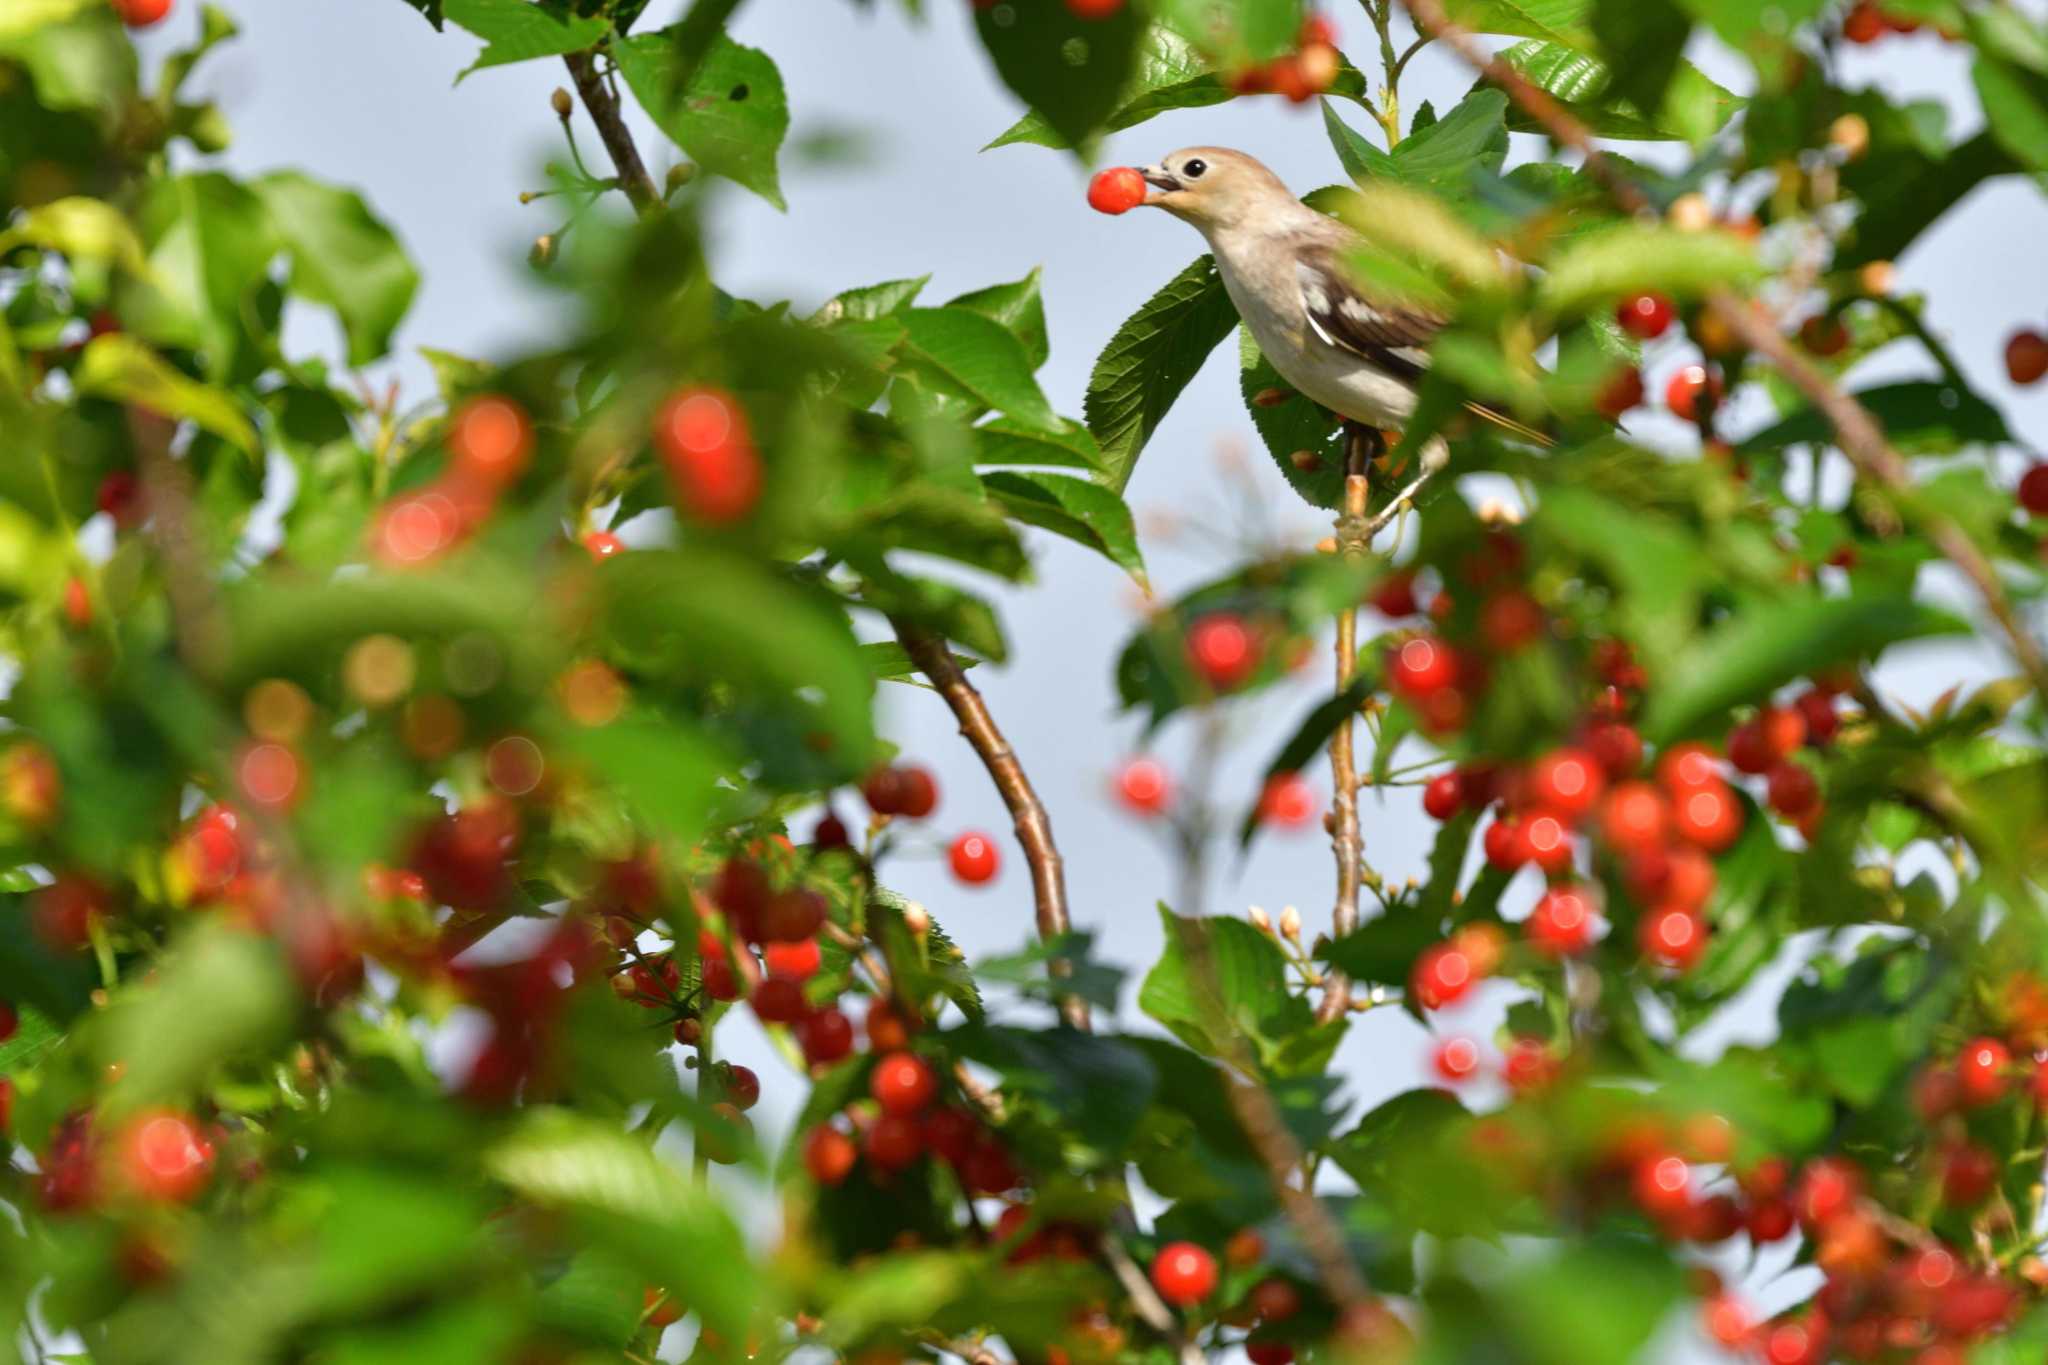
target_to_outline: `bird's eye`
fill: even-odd
[[[1199,159],[1191,159],[1184,164],[1183,173],[1187,178],[1192,179],[1198,178],[1203,175],[1207,168],[1205,162]]]

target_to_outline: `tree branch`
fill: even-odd
[[[1339,938],[1357,929],[1362,848],[1357,801],[1358,786],[1354,749],[1355,719],[1348,714],[1339,724],[1328,746],[1333,777],[1332,842],[1337,868],[1337,890],[1332,916],[1331,936]],[[1369,551],[1370,539],[1364,532],[1368,494],[1367,464],[1372,436],[1364,427],[1348,426],[1344,511],[1337,523],[1338,551],[1347,559],[1359,559]],[[1352,684],[1357,652],[1357,611],[1349,604],[1338,612],[1335,649],[1336,692],[1341,696]],[[1341,972],[1329,972],[1317,1017],[1325,1023],[1341,1017],[1349,1005],[1349,981]]]
[[[1055,844],[1048,815],[1029,778],[977,689],[970,683],[943,640],[934,637],[902,618],[890,617],[891,624],[910,658],[932,683],[954,713],[962,734],[981,760],[1009,810],[1032,877],[1038,934],[1045,940],[1067,934],[1071,926],[1064,879],[1063,861]],[[1074,996],[1063,1001],[1063,1013],[1078,1028],[1088,1028],[1087,1005]]]
[[[1839,447],[1857,472],[1896,497],[1910,497],[1914,486],[1906,461],[1888,443],[1881,427],[1871,413],[1795,350],[1759,306],[1722,288],[1708,295],[1708,307],[1754,351],[1766,357],[1834,427]],[[1640,215],[1655,212],[1647,196],[1595,146],[1590,130],[1559,103],[1507,63],[1488,53],[1470,33],[1449,20],[1440,0],[1404,0],[1418,27],[1444,42],[1542,124],[1556,141],[1582,153],[1585,166],[1623,210]],[[2048,698],[2048,658],[2017,616],[1993,565],[1957,522],[1936,512],[1921,508],[1919,515],[1936,546],[1972,583],[2038,694]]]
[[[564,54],[564,61],[618,173],[619,185],[638,212],[644,215],[660,207],[661,196],[639,153],[630,128],[626,125],[619,104],[598,73],[592,51]]]

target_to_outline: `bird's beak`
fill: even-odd
[[[1173,176],[1161,168],[1148,166],[1139,168],[1142,177],[1154,192],[1144,201],[1148,204],[1158,204],[1162,195],[1180,191],[1185,187]]]

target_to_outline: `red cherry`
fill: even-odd
[[[1610,791],[1602,806],[1602,832],[1608,844],[1617,850],[1625,852],[1662,845],[1671,822],[1671,809],[1663,794],[1648,782],[1636,781],[1621,784]]]
[[[1214,1257],[1202,1247],[1183,1241],[1170,1243],[1161,1248],[1151,1267],[1151,1279],[1162,1297],[1175,1306],[1186,1307],[1199,1302],[1212,1292],[1217,1282],[1218,1272]]]
[[[740,997],[740,984],[732,964],[722,953],[715,956],[706,956],[700,964],[700,984],[705,995],[710,999],[722,1001],[733,1001]]]
[[[1516,827],[1516,836],[1523,852],[1525,861],[1533,862],[1546,873],[1560,873],[1572,865],[1572,848],[1570,827],[1564,819],[1547,810],[1537,810],[1524,817]]]
[[[214,1149],[197,1123],[189,1115],[169,1110],[155,1110],[140,1115],[128,1122],[118,1144],[122,1173],[128,1185],[143,1198],[160,1202],[186,1202],[201,1191],[211,1175]]]
[[[1754,1327],[1753,1318],[1748,1308],[1739,1300],[1724,1293],[1707,1300],[1702,1309],[1702,1325],[1708,1336],[1722,1346],[1731,1350],[1742,1346],[1748,1339]]]
[[[1985,1333],[2002,1324],[2018,1304],[2018,1289],[2003,1280],[1973,1277],[1956,1283],[1937,1299],[1932,1324],[1940,1331],[1955,1337],[1972,1337]]]
[[[0,1000],[0,1043],[4,1043],[17,1033],[19,1021],[17,1011],[11,1002]]]
[[[1426,785],[1423,795],[1423,805],[1427,814],[1440,821],[1450,820],[1461,809],[1464,799],[1463,782],[1459,773],[1454,771],[1439,774]]]
[[[1837,356],[1847,349],[1851,340],[1848,330],[1838,317],[1817,315],[1808,318],[1801,324],[1798,335],[1802,346],[1811,354],[1824,358]]]
[[[1664,335],[1676,315],[1672,300],[1660,294],[1648,293],[1635,296],[1624,301],[1617,310],[1617,321],[1623,330],[1641,340],[1650,340]]]
[[[813,937],[828,919],[828,904],[821,893],[804,887],[794,887],[772,894],[750,927],[749,939],[763,943],[798,943]]]
[[[112,520],[118,529],[130,529],[142,519],[142,503],[140,482],[132,471],[119,469],[110,472],[102,479],[96,494],[96,506]]]
[[[1809,1162],[1802,1172],[1792,1200],[1801,1225],[1817,1229],[1848,1210],[1861,1195],[1862,1179],[1860,1170],[1847,1160],[1837,1157],[1822,1157]]]
[[[724,1098],[741,1111],[751,1110],[758,1102],[761,1088],[758,1076],[752,1069],[738,1064],[725,1064],[722,1074],[721,1088]]]
[[[1411,994],[1422,1008],[1432,1010],[1454,1003],[1468,993],[1479,977],[1465,951],[1446,943],[1427,948],[1417,959],[1411,978]]]
[[[1584,749],[1592,756],[1606,777],[1619,780],[1633,775],[1641,765],[1644,749],[1640,734],[1629,724],[1619,721],[1604,721],[1590,726],[1583,735]]]
[[[835,1008],[826,1008],[808,1015],[796,1024],[794,1031],[798,1043],[807,1061],[813,1064],[827,1064],[841,1060],[852,1052],[854,1043],[853,1026],[844,1013]]]
[[[616,535],[609,531],[601,530],[593,530],[584,535],[581,543],[593,559],[601,561],[622,552],[627,548],[625,543]]]
[[[983,1195],[998,1195],[1016,1187],[1023,1178],[1003,1148],[992,1139],[978,1141],[958,1167],[963,1182],[972,1193]]]
[[[1246,1356],[1252,1365],[1291,1365],[1295,1358],[1295,1352],[1292,1346],[1284,1342],[1272,1341],[1248,1341],[1244,1347]]]
[[[731,394],[709,386],[679,389],[662,404],[655,421],[655,441],[683,509],[698,521],[722,526],[745,517],[760,497],[763,470],[751,436],[747,414]]]
[[[1665,854],[1664,871],[1657,898],[1663,905],[1692,910],[1703,910],[1713,893],[1718,879],[1713,862],[1696,849],[1681,846],[1672,848]]]
[[[751,1003],[756,1016],[765,1023],[792,1024],[806,1015],[809,1008],[800,982],[789,978],[771,976],[761,981],[754,990]]]
[[[1762,1356],[1769,1365],[1818,1365],[1824,1356],[1826,1342],[1821,1323],[1787,1320],[1775,1324],[1763,1335]]]
[[[1726,849],[1741,831],[1743,820],[1741,807],[1726,786],[1716,785],[1696,788],[1677,799],[1672,814],[1673,828],[1678,835],[1710,852],[1717,853]]]
[[[1480,1061],[1479,1047],[1471,1038],[1453,1037],[1440,1041],[1432,1051],[1432,1064],[1437,1074],[1449,1083],[1462,1083],[1476,1075]]]
[[[1617,421],[1626,413],[1642,404],[1647,394],[1640,370],[1632,366],[1617,370],[1597,394],[1594,409],[1611,421]]]
[[[1725,1241],[1742,1228],[1742,1215],[1734,1199],[1726,1194],[1717,1194],[1695,1204],[1679,1219],[1685,1240],[1702,1245],[1709,1245]]]
[[[1300,828],[1312,822],[1320,808],[1320,804],[1311,785],[1298,772],[1277,774],[1267,780],[1262,790],[1257,809],[1260,822],[1286,828]]]
[[[929,1105],[936,1095],[938,1085],[936,1075],[922,1058],[907,1052],[896,1052],[880,1058],[870,1076],[870,1092],[886,1113],[905,1115],[914,1114]]]
[[[0,1133],[11,1132],[11,1114],[14,1095],[14,1084],[11,1077],[0,1076]]]
[[[2016,385],[2032,385],[2048,373],[2048,338],[2033,330],[2021,330],[2012,335],[2006,346],[2005,359],[2010,379]]]
[[[879,768],[868,775],[861,784],[862,796],[876,815],[893,815],[901,813],[905,795],[902,771],[895,768]]]
[[[1997,1157],[1987,1149],[1974,1143],[1962,1142],[1945,1150],[1941,1172],[1942,1196],[1945,1203],[1956,1208],[1973,1207],[1987,1199],[1996,1186],[2000,1169]]]
[[[2022,507],[2034,515],[2048,515],[2048,461],[2031,465],[2020,479],[2017,492],[2018,499]]]
[[[1492,822],[1482,836],[1482,845],[1485,858],[1490,865],[1503,871],[1512,872],[1529,860],[1530,849],[1521,836],[1519,821],[1503,816]]]
[[[951,869],[955,877],[962,882],[973,885],[985,884],[996,876],[1000,861],[999,849],[988,836],[974,831],[959,835],[949,847],[948,856]]]
[[[1718,761],[1712,751],[1702,744],[1688,743],[1674,746],[1664,751],[1657,762],[1657,779],[1675,797],[1698,787],[1716,785],[1722,782]]]
[[[1753,720],[1744,722],[1729,732],[1727,747],[1729,760],[1738,771],[1755,775],[1767,772],[1779,759],[1760,725]]]
[[[1145,816],[1158,815],[1166,809],[1171,799],[1171,783],[1165,764],[1149,756],[1129,759],[1119,770],[1116,777],[1116,791],[1121,800],[1130,810]]]
[[[501,489],[516,481],[530,462],[534,444],[533,427],[524,409],[516,401],[500,395],[490,394],[468,399],[452,416],[447,443],[457,473],[488,489]]]
[[[1123,7],[1123,0],[1065,0],[1068,10],[1077,17],[1087,20],[1101,20],[1114,16]],[[1091,188],[1091,203],[1094,202]]]
[[[869,1004],[864,1025],[870,1048],[878,1054],[901,1051],[908,1047],[910,1031],[904,1020],[889,1000],[877,997]]]
[[[1591,811],[1604,789],[1605,781],[1601,766],[1593,754],[1584,749],[1566,748],[1553,751],[1535,761],[1529,772],[1526,783],[1528,798],[1571,820]]]
[[[923,1139],[929,1150],[950,1164],[960,1166],[969,1158],[981,1136],[980,1126],[971,1115],[958,1108],[943,1107],[932,1110],[923,1118]]]
[[[1817,748],[1825,746],[1834,739],[1840,728],[1840,716],[1836,710],[1832,696],[1816,689],[1803,693],[1795,699],[1793,705],[1804,725],[1807,743]]]
[[[896,770],[898,783],[897,798],[897,813],[912,819],[925,819],[934,812],[938,803],[938,794],[935,778],[928,769],[917,765],[904,765]]]
[[[811,936],[795,941],[765,943],[762,950],[764,966],[770,975],[802,981],[815,974],[821,967],[821,950],[817,940]]]
[[[1456,682],[1458,674],[1457,660],[1451,648],[1443,642],[1430,636],[1416,636],[1402,643],[1394,652],[1389,664],[1389,682],[1393,689],[1411,698],[1421,698],[1446,688]]]
[[[1557,1061],[1543,1042],[1531,1038],[1519,1038],[1513,1043],[1506,1054],[1502,1072],[1503,1080],[1517,1094],[1528,1094],[1546,1087],[1556,1077]]]
[[[1275,1323],[1293,1318],[1301,1310],[1302,1298],[1299,1290],[1288,1280],[1276,1276],[1262,1281],[1247,1295],[1247,1304],[1262,1322]]]
[[[1745,1227],[1753,1242],[1761,1245],[1777,1241],[1790,1234],[1795,1224],[1794,1210],[1791,1204],[1781,1199],[1766,1199],[1752,1205],[1746,1216]]]
[[[1768,778],[1767,799],[1773,810],[1786,817],[1797,817],[1815,808],[1820,799],[1819,783],[1810,770],[1796,763],[1784,762],[1772,769]]]
[[[1843,37],[1852,44],[1865,45],[1874,42],[1886,32],[1888,27],[1885,17],[1876,5],[1866,0],[1860,0],[1844,18],[1842,28]]]
[[[1564,957],[1581,953],[1590,945],[1596,919],[1595,905],[1582,887],[1570,885],[1551,888],[1537,903],[1523,925],[1524,936],[1536,950],[1550,957]]]
[[[850,847],[850,836],[846,826],[835,813],[828,810],[817,822],[813,829],[811,842],[814,849],[820,852]]]
[[[921,1128],[916,1118],[905,1114],[885,1113],[866,1131],[865,1154],[870,1163],[884,1172],[899,1170],[915,1162],[924,1150]]]
[[[1396,619],[1416,614],[1420,608],[1415,593],[1415,574],[1411,571],[1401,571],[1389,576],[1374,589],[1370,599],[1377,611],[1386,616]]]
[[[1636,1164],[1631,1181],[1632,1196],[1641,1210],[1657,1219],[1674,1218],[1686,1212],[1692,1204],[1692,1185],[1690,1168],[1682,1157],[1669,1153],[1659,1153],[1645,1157]]]
[[[1096,174],[1089,182],[1087,197],[1089,205],[1099,212],[1114,215],[1121,214],[1144,203],[1148,193],[1148,186],[1141,173],[1134,168],[1125,166],[1106,169]]]
[[[172,0],[113,0],[113,8],[126,26],[136,29],[151,27],[166,17],[172,8]]]
[[[1719,403],[1724,395],[1724,386],[1719,374],[1700,364],[1689,364],[1677,371],[1668,382],[1665,396],[1667,406],[1673,414],[1685,420],[1694,421],[1705,415],[1706,410]],[[1706,404],[1700,402],[1704,395]]]
[[[1218,691],[1227,691],[1245,682],[1258,670],[1259,658],[1252,636],[1242,619],[1231,613],[1215,613],[1203,617],[1192,625],[1187,634],[1186,647],[1191,664],[1208,686]]]
[[[1545,626],[1545,617],[1541,606],[1528,594],[1518,591],[1504,591],[1488,597],[1480,607],[1478,625],[1481,636],[1496,654],[1513,654],[1542,637]]]
[[[802,1160],[811,1177],[822,1184],[835,1186],[843,1182],[851,1172],[858,1158],[858,1151],[852,1139],[835,1128],[822,1125],[811,1130],[803,1143]]]
[[[1996,1102],[2004,1097],[2010,1085],[2012,1060],[2010,1050],[1996,1038],[1980,1037],[1969,1043],[1958,1057],[1956,1071],[1963,1103],[1968,1107],[1982,1107]]]
[[[1695,962],[1704,948],[1707,936],[1707,925],[1695,911],[1670,907],[1653,910],[1644,916],[1639,929],[1640,946],[1645,955],[1662,964],[1683,971]]]

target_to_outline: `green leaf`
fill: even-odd
[[[2022,165],[2037,172],[2048,171],[2048,76],[1980,52],[1971,73],[1982,102],[1990,133]]]
[[[1137,62],[1144,22],[1136,6],[1124,5],[1104,18],[1083,18],[1064,5],[1030,5],[978,8],[975,17],[977,31],[1001,78],[1068,146],[1085,146],[1119,104]]]
[[[912,305],[932,276],[926,275],[910,279],[891,281],[844,291],[826,302],[813,317],[814,321],[826,324],[847,320],[873,320],[891,316]]]
[[[13,0],[0,14],[0,40],[17,38],[44,27],[67,21],[98,6],[98,0]]]
[[[1599,136],[1627,140],[1681,139],[1699,146],[1715,134],[1742,108],[1743,101],[1705,76],[1692,64],[1681,61],[1666,91],[1662,105],[1652,114],[1641,110],[1613,91],[1613,73],[1604,60],[1590,53],[1560,44],[1529,40],[1506,49],[1498,56],[1543,90],[1566,104],[1570,112]],[[1539,124],[1519,110],[1512,110],[1507,124],[1512,131],[1541,131]]]
[[[1204,256],[1183,270],[1125,321],[1100,355],[1091,374],[1085,401],[1086,422],[1103,451],[1103,482],[1119,494],[1128,483],[1141,450],[1180,393],[1217,346],[1239,321],[1210,257]]]
[[[1587,561],[1598,565],[1622,592],[1619,603],[1628,635],[1649,658],[1670,658],[1691,638],[1697,625],[1700,599],[1713,580],[1713,566],[1693,532],[1684,523],[1658,512],[1625,504],[1580,486],[1547,490],[1532,519],[1532,528],[1542,537],[1553,538]],[[1616,526],[1629,525],[1630,536],[1618,539],[1613,532]]]
[[[1299,495],[1313,506],[1335,508],[1342,502],[1348,438],[1341,419],[1295,390],[1263,355],[1248,328],[1239,327],[1240,392],[1249,415],[1276,467]],[[1269,401],[1275,392],[1287,395],[1281,402]]]
[[[260,454],[257,433],[229,394],[190,379],[172,368],[140,340],[121,332],[98,337],[89,343],[74,378],[79,391],[153,410],[166,416],[191,421],[254,457]]]
[[[761,1282],[740,1232],[714,1192],[664,1161],[643,1141],[596,1120],[560,1110],[529,1109],[516,1128],[484,1152],[484,1167],[493,1177],[536,1204],[577,1214],[594,1240],[633,1262],[652,1285],[687,1286],[690,1310],[702,1315],[706,1324],[731,1340],[743,1340],[758,1302]]]
[[[1035,268],[1025,277],[1017,281],[990,286],[961,295],[947,302],[946,307],[967,309],[996,321],[1013,334],[1023,346],[1033,371],[1044,365],[1049,356],[1049,343],[1041,293],[1042,268]]]
[[[908,331],[905,358],[918,363],[950,389],[984,407],[996,409],[1027,425],[1055,432],[1062,426],[1032,376],[1032,365],[1023,343],[1000,323],[966,308],[948,306],[941,308],[911,308],[900,315]]]
[[[1006,417],[997,417],[972,429],[977,447],[973,458],[976,465],[1033,465],[1074,467],[1099,472],[1103,462],[1102,452],[1088,428],[1064,419],[1057,431],[1043,430]]]
[[[103,1062],[122,1062],[124,1071],[108,1093],[107,1107],[127,1113],[144,1106],[185,1102],[227,1059],[257,1060],[286,1038],[300,998],[273,943],[208,920],[158,963],[152,980],[109,1012],[101,1055]]]
[[[1566,1247],[1538,1261],[1518,1266],[1494,1296],[1501,1319],[1531,1365],[1625,1365],[1641,1359],[1654,1334],[1666,1323],[1685,1285],[1677,1263],[1640,1245],[1592,1243]]]
[[[1145,1053],[1122,1040],[1095,1036],[1062,1024],[1042,1031],[984,1025],[971,1025],[948,1032],[946,1041],[963,1056],[999,1073],[1004,1093],[1031,1098],[1047,1106],[1062,1122],[1064,1130],[1108,1158],[1120,1153],[1150,1105],[1159,1080]]]
[[[1057,474],[1013,471],[992,471],[981,476],[984,484],[1000,505],[1017,520],[1063,536],[1102,554],[1144,583],[1145,570],[1130,509],[1119,495],[1091,481]]]
[[[76,261],[114,265],[137,275],[147,270],[141,241],[125,217],[116,209],[102,200],[83,197],[66,197],[30,208],[21,214],[12,228],[0,233],[0,257],[19,246],[29,245],[61,253]]]
[[[1988,128],[1950,151],[1944,159],[1915,148],[1898,148],[1885,152],[1877,151],[1842,168],[1843,187],[1862,204],[1850,239],[1836,255],[1835,267],[1847,270],[1871,261],[1896,259],[1931,226],[1986,179],[2020,172],[2022,167]]]
[[[1941,381],[1908,381],[1859,391],[1852,396],[1876,417],[1891,444],[1905,453],[1952,454],[1965,445],[2010,443],[2012,437],[1998,410],[1974,393]],[[1822,414],[1809,406],[1741,442],[1744,452],[1770,451],[1801,444],[1831,444],[1836,437],[1832,423]]]
[[[1685,232],[1664,225],[1628,222],[1576,236],[1555,255],[1537,293],[1542,305],[1561,315],[1605,307],[1622,296],[1645,292],[1660,292],[1682,300],[1696,299],[1717,286],[1747,283],[1764,273],[1753,247],[1737,234],[1723,231]]]
[[[50,110],[97,110],[112,118],[137,91],[136,51],[110,7],[95,3],[79,4],[66,0],[9,0],[0,16],[0,58],[18,62],[30,77],[37,101]]]
[[[398,240],[355,193],[321,184],[295,172],[283,171],[266,176],[251,186],[266,206],[292,264],[291,287],[299,296],[334,309],[348,338],[348,364],[358,367],[383,356],[417,289],[419,277]]]
[[[1326,133],[1338,158],[1346,173],[1354,182],[1363,182],[1371,177],[1395,175],[1393,158],[1345,123],[1329,100],[1320,101]]]
[[[1877,653],[1889,645],[1912,639],[1968,632],[1966,621],[1908,598],[1851,596],[1759,604],[1705,633],[1656,674],[1656,684],[1642,727],[1645,737],[1659,744],[1686,735],[1739,703],[1761,699],[1780,685],[1838,664]]]
[[[1357,930],[1327,943],[1318,955],[1358,982],[1406,990],[1417,956],[1444,937],[1440,919],[1399,908],[1363,923]]]
[[[609,22],[601,16],[581,17],[556,7],[535,4],[527,0],[441,0],[443,15],[487,43],[471,66],[458,75],[457,82],[480,69],[582,51],[599,43],[609,30]]]
[[[786,208],[779,186],[777,155],[789,127],[787,99],[780,73],[768,55],[719,35],[683,88],[677,89],[678,57],[674,28],[615,42],[612,51],[632,93],[661,130],[706,171],[732,179],[780,208]]]
[[[1600,53],[1615,73],[1614,92],[1639,108],[1661,108],[1690,36],[1692,20],[1674,0],[1596,0],[1591,18],[1592,31]]]
[[[1503,91],[1476,88],[1442,118],[1398,143],[1390,158],[1395,177],[1411,187],[1452,195],[1464,191],[1475,168],[1498,174],[1505,160],[1509,145],[1505,120],[1509,102]]]
[[[1307,1002],[1288,990],[1285,958],[1275,940],[1242,920],[1221,917],[1183,918],[1160,906],[1166,941],[1164,953],[1145,979],[1137,999],[1141,1009],[1193,1049],[1213,1057],[1233,1056],[1232,1035],[1242,1035],[1269,1067],[1280,1058],[1282,1045],[1313,1028],[1313,1013]],[[1213,983],[1197,967],[1204,944],[1214,969]]]
[[[650,832],[683,846],[698,838],[718,798],[717,780],[733,767],[717,747],[679,717],[650,714],[630,714],[605,726],[564,728],[556,734],[555,746],[581,760],[608,789],[620,794]]]
[[[1444,11],[1453,22],[1474,32],[1540,39],[1564,45],[1583,45],[1587,40],[1586,26],[1594,6],[1591,0],[1445,0]]]
[[[136,333],[157,345],[199,350],[204,373],[217,381],[251,369],[271,328],[262,322],[254,295],[269,284],[268,271],[280,246],[275,225],[263,201],[246,187],[222,174],[200,174],[153,180],[144,191],[135,214],[149,254],[149,274],[124,295],[120,310]]]

